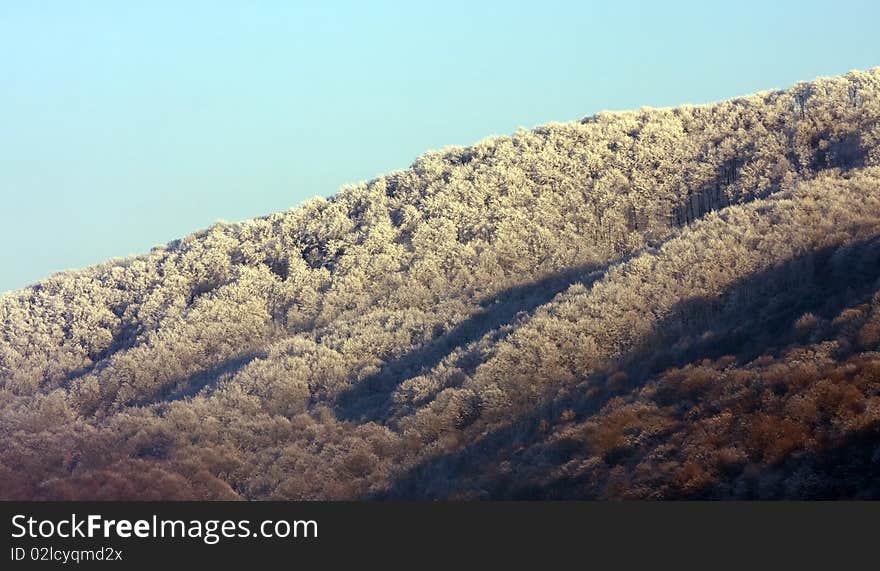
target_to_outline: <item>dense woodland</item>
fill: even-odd
[[[709,105],[603,113],[577,122],[551,125],[423,155],[411,167],[309,202],[297,208],[241,223],[221,223],[138,256],[55,276],[0,298],[0,499],[143,499],[828,498],[880,496],[880,125],[880,68]]]

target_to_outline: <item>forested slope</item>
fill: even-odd
[[[424,155],[410,167],[297,208],[239,224],[220,224],[137,257],[64,273],[0,298],[0,498],[527,498],[844,497],[877,494],[880,399],[880,68],[710,105],[611,113]]]

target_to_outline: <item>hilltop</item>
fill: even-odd
[[[0,499],[769,498],[876,497],[880,468],[880,67],[708,105],[608,113],[423,155],[412,166],[284,212],[236,224],[221,223],[136,257],[60,274],[0,298]]]

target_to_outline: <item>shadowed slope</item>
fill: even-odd
[[[686,423],[687,412],[706,407],[721,412],[730,404],[698,399],[697,394],[668,382],[650,394],[659,407],[680,407],[658,433],[643,436],[638,445],[628,445],[625,429],[609,423],[608,430],[619,430],[620,437],[579,434],[573,427],[586,422],[599,422],[635,399],[667,371],[698,366],[701,362],[724,363],[723,367],[745,367],[764,354],[778,360],[800,346],[820,346],[841,336],[841,330],[830,323],[848,309],[871,301],[880,289],[880,238],[875,237],[841,247],[828,248],[807,254],[738,281],[719,297],[691,299],[678,303],[650,340],[580,383],[580,389],[534,410],[454,453],[433,458],[403,476],[376,498],[445,498],[456,497],[529,498],[598,498],[608,496],[612,468],[619,466],[632,473],[653,448],[660,447],[671,425]],[[643,491],[653,497],[682,497],[695,492],[667,487],[668,481]],[[798,324],[805,314],[824,324],[806,332]],[[842,443],[855,439],[867,447],[866,436],[877,431],[866,430],[863,435],[840,435]],[[819,448],[811,453],[818,460],[833,452]],[[731,492],[707,490],[700,493],[721,498]],[[851,347],[838,348],[841,361],[852,354]],[[756,292],[748,303],[740,303],[741,292]],[[827,494],[834,484],[825,482],[818,495]],[[701,383],[723,382],[710,376]],[[799,461],[785,457],[792,465],[799,466]],[[880,393],[880,383],[873,388]]]

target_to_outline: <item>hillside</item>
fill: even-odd
[[[288,211],[236,224],[219,224],[136,257],[60,274],[0,298],[0,499],[763,498],[880,497],[880,168],[880,68],[709,105],[608,113],[423,155],[410,167]]]

